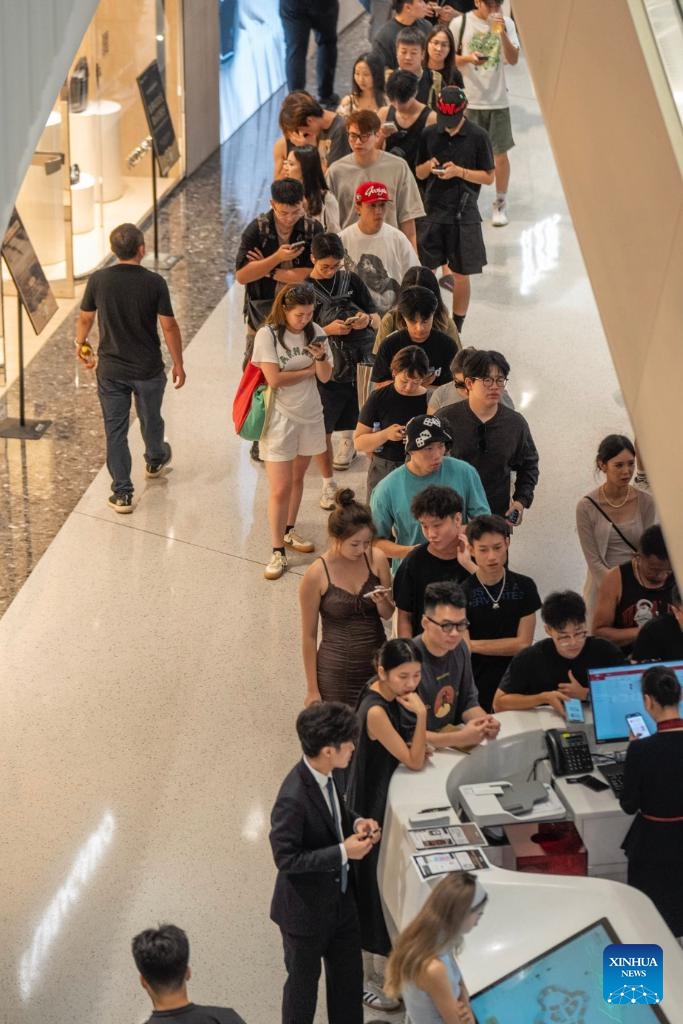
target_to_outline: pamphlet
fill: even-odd
[[[487,841],[478,826],[473,823],[464,823],[440,828],[408,829],[408,834],[416,850],[422,850],[478,846],[487,846]]]
[[[475,848],[466,850],[452,850],[413,855],[412,859],[420,876],[424,880],[443,874],[464,871],[475,871],[488,868],[489,864],[480,850]]]

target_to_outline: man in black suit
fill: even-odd
[[[362,859],[381,838],[377,821],[358,817],[340,800],[331,772],[348,766],[359,733],[355,714],[343,703],[313,703],[299,714],[296,725],[304,756],[283,781],[272,811],[270,841],[278,872],[271,908],[271,919],[281,928],[287,977],[283,992],[282,1024],[313,1024],[322,959],[325,965],[328,1024],[363,1024],[362,995],[363,978],[359,922],[348,861]]]

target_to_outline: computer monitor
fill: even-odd
[[[603,918],[551,948],[471,997],[471,1007],[478,1024],[530,1024],[537,1021],[579,1021],[592,1024],[652,1024],[656,1021],[670,1023],[658,1005],[647,1003],[632,1003],[631,991],[621,1004],[619,992],[615,993],[615,1001],[608,1004],[603,1000],[602,981],[603,948],[619,940],[607,919]]]
[[[644,671],[655,666],[672,668],[683,688],[683,661],[653,662],[590,670],[589,675],[594,728],[596,743],[608,743],[625,742],[629,739],[630,733],[626,716],[635,713],[642,715],[648,727],[650,734],[656,733],[656,725],[651,717],[645,710],[641,693],[641,678]],[[681,712],[683,715],[683,701],[681,701]]]

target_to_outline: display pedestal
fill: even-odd
[[[92,175],[82,172],[78,183],[71,186],[72,204],[72,230],[74,234],[83,234],[93,230],[95,221],[94,208],[95,179]]]
[[[93,175],[96,183],[95,200],[107,202],[120,198],[123,192],[122,162],[120,132],[121,104],[108,100],[100,100],[89,103],[83,112],[69,114],[71,164],[77,163],[81,171]]]

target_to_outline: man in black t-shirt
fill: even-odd
[[[564,715],[564,701],[575,698],[585,701],[589,699],[588,675],[589,669],[623,665],[626,660],[618,647],[608,641],[588,635],[585,604],[581,596],[571,591],[550,593],[541,606],[541,617],[549,638],[536,643],[517,654],[510,663],[494,696],[493,707],[495,711],[522,710],[548,705],[559,714]]]
[[[423,384],[439,386],[452,380],[450,364],[457,351],[457,347],[452,337],[432,327],[438,301],[436,297],[429,289],[419,286],[413,286],[403,290],[396,309],[406,324],[405,329],[393,332],[383,340],[377,352],[371,378],[378,387],[392,383],[391,362],[395,354],[407,345],[419,345],[423,347],[433,371]]]
[[[186,933],[176,925],[164,924],[155,929],[148,929],[135,936],[132,942],[132,953],[140,975],[140,982],[152,1001],[153,1012],[146,1024],[163,1021],[167,1024],[245,1024],[244,1019],[233,1010],[226,1007],[200,1006],[188,1001],[187,982],[191,976],[189,964],[189,943]]]
[[[513,656],[533,643],[537,610],[542,606],[534,580],[511,570],[507,566],[511,527],[501,516],[478,516],[468,524],[466,530],[475,569],[462,586],[466,596],[472,666],[481,705],[487,711],[491,710],[494,695]]]
[[[683,602],[678,586],[674,583],[671,592],[671,600],[668,613],[650,620],[639,630],[631,655],[631,660],[635,662],[648,661],[671,661],[683,658]]]
[[[78,357],[91,369],[96,363],[87,338],[97,315],[99,332],[97,359],[98,394],[103,414],[107,451],[107,466],[112,478],[112,493],[108,500],[110,508],[119,513],[132,513],[133,486],[128,435],[131,400],[134,396],[145,448],[146,477],[160,477],[171,463],[171,446],[164,438],[164,423],[161,410],[166,378],[157,327],[158,319],[172,360],[172,379],[176,390],[184,385],[186,377],[183,365],[181,332],[174,316],[167,284],[162,277],[140,265],[145,253],[144,235],[135,225],[126,223],[114,229],[110,236],[111,249],[119,262],[92,274],[85,289],[77,322],[75,341]]]
[[[441,582],[463,583],[476,568],[470,557],[462,522],[463,504],[462,499],[453,488],[431,484],[415,496],[411,505],[411,513],[419,523],[427,542],[413,549],[400,564],[395,575],[393,593],[397,611],[397,636],[402,637],[414,637],[422,632],[425,590],[429,584]]]
[[[494,179],[494,160],[490,140],[485,131],[464,117],[467,102],[466,93],[455,85],[443,89],[436,103],[437,124],[424,130],[417,159],[416,177],[426,183],[424,197],[426,216],[419,223],[418,249],[422,263],[433,270],[446,263],[454,275],[453,302],[453,318],[460,333],[470,300],[470,275],[481,272],[487,261],[477,202],[481,186],[492,184]]]

